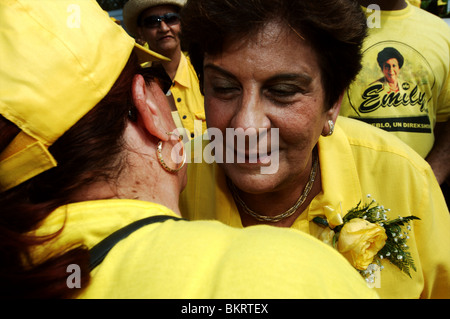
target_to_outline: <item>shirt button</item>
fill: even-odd
[[[183,119],[187,119],[187,116],[185,115],[184,114]]]
[[[193,133],[191,133],[191,138],[194,138],[195,136],[195,134]]]
[[[181,98],[178,98],[177,101],[180,102],[181,102]]]

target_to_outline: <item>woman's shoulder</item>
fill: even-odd
[[[422,157],[409,146],[393,134],[382,129],[371,125],[359,120],[340,116],[337,121],[337,125],[345,135],[354,153],[369,153],[373,156],[394,160],[402,158],[414,165],[415,167],[423,169],[428,169],[429,165]]]
[[[145,227],[129,238],[119,249],[114,268],[121,269],[134,269],[136,273],[127,278],[127,285],[131,280],[137,287],[147,280],[151,287],[157,287],[174,282],[181,283],[180,291],[184,291],[185,297],[214,298],[318,298],[370,298],[377,297],[367,287],[358,274],[339,253],[310,235],[291,229],[284,229],[268,226],[254,226],[243,229],[231,227],[216,221],[168,221],[152,227]],[[181,287],[188,287],[194,284],[199,286],[196,293]],[[178,291],[174,294],[166,290],[164,297],[178,296]],[[282,274],[273,270],[283,269]],[[165,271],[157,275],[157,269]],[[170,279],[162,277],[170,274]],[[147,260],[152,260],[150,266]],[[146,268],[141,267],[145,262]]]

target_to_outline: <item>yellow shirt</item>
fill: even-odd
[[[204,100],[199,87],[199,81],[190,60],[182,53],[180,61],[171,89],[170,89],[174,99],[183,128],[188,130],[187,135],[190,139],[203,134],[206,129],[206,123],[204,107]],[[195,121],[199,122],[195,126]]]
[[[355,80],[350,86],[343,98],[340,115],[355,118],[390,132],[405,142],[425,159],[434,145],[435,137],[434,129],[437,122],[447,122],[450,117],[450,29],[442,19],[426,11],[407,3],[407,7],[401,10],[387,11],[378,11],[379,17],[373,11],[362,8],[368,18],[368,22],[379,22],[379,26],[370,27],[362,49],[363,53],[362,68]],[[397,91],[390,91],[386,81],[376,81],[385,78],[389,72],[383,72],[378,64],[377,59],[379,53],[387,48],[394,48],[403,57],[403,65],[396,59],[390,59],[399,67],[391,76],[398,80]]]
[[[412,271],[412,280],[389,262],[383,261],[385,269],[381,271],[381,288],[375,288],[382,298],[450,298],[450,215],[440,188],[428,164],[411,149],[392,135],[361,122],[343,117],[338,117],[334,134],[329,137],[320,137],[318,144],[322,190],[293,224],[292,228],[298,229],[319,238],[323,229],[311,221],[315,216],[324,215],[324,206],[330,206],[339,211],[342,204],[343,213],[356,206],[359,201],[367,202],[366,195],[370,194],[378,203],[392,210],[387,214],[391,220],[400,216],[415,215],[423,220],[413,222],[409,241],[410,251],[415,261],[417,272]],[[188,169],[188,184],[182,195],[180,204],[183,216],[189,219],[216,219],[235,227],[243,227],[238,210],[227,187],[224,174],[217,164],[191,163]]]
[[[409,0],[408,2],[415,6],[420,8],[421,6],[421,0]]]
[[[244,230],[230,227],[216,221],[202,221],[194,222],[169,220],[165,222],[148,225],[139,229],[115,245],[100,265],[91,272],[92,278],[90,284],[83,291],[79,298],[153,298],[157,299],[204,298],[377,298],[376,294],[370,289],[343,257],[328,246],[313,238],[298,231],[264,226],[251,227]],[[71,243],[82,242],[90,248],[115,231],[137,220],[154,215],[176,216],[171,210],[158,204],[134,200],[101,200],[72,204],[59,208],[46,219],[37,234],[47,234],[55,232],[66,222],[64,229],[56,241],[35,251],[35,259],[48,255],[45,249],[58,250]]]

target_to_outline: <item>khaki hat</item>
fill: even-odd
[[[103,11],[95,0],[1,0],[0,5],[0,47],[2,47],[0,69],[0,114],[19,127],[21,131],[5,150],[0,155],[0,192],[9,189],[57,165],[47,148],[52,144],[105,97],[121,73],[127,62],[132,51],[136,51],[141,62],[169,59],[136,44],[134,40]]]
[[[181,8],[185,5],[187,0],[130,0],[124,5],[123,12],[123,20],[125,28],[132,36],[137,37],[137,26],[139,15],[144,11],[152,7],[166,5],[172,5],[177,6]]]

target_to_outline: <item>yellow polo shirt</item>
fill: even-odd
[[[367,202],[366,195],[370,194],[378,203],[391,210],[388,214],[389,219],[405,216],[414,215],[422,219],[413,222],[409,242],[410,250],[417,268],[417,272],[412,271],[412,279],[384,259],[383,263],[384,269],[381,273],[381,288],[374,288],[382,298],[450,298],[450,215],[440,188],[429,165],[416,153],[397,138],[384,131],[359,121],[339,116],[334,134],[329,137],[320,137],[318,145],[321,174],[322,190],[293,224],[292,228],[298,229],[319,238],[323,230],[312,221],[315,216],[324,215],[324,206],[330,206],[339,211],[342,204],[343,213],[356,206],[359,201]],[[238,210],[227,187],[224,173],[217,164],[191,163],[188,170],[188,185],[182,194],[180,206],[184,217],[190,219],[215,219],[235,227],[243,227]]]
[[[375,292],[368,288],[359,275],[339,253],[312,237],[294,230],[262,226],[240,229],[229,227],[217,221],[200,221],[194,222],[169,220],[165,222],[152,224],[140,228],[114,246],[100,265],[91,272],[92,278],[90,284],[82,290],[80,298],[140,298],[169,299],[218,298],[222,299],[275,298],[378,298]],[[59,208],[48,217],[38,231],[39,235],[49,234],[58,231],[65,221],[65,227],[56,240],[36,250],[33,257],[37,260],[48,255],[48,251],[58,251],[73,243],[83,243],[90,248],[115,231],[137,220],[156,215],[176,216],[171,210],[158,204],[135,200],[115,200],[84,201]]]
[[[183,128],[188,130],[186,135],[191,139],[203,134],[206,129],[206,124],[204,106],[204,99],[202,94],[200,93],[199,82],[197,75],[189,59],[182,53],[180,61],[171,89],[170,89],[174,99],[178,112],[179,113],[174,115],[174,120],[179,128],[180,122]],[[197,125],[194,121],[198,121]]]

